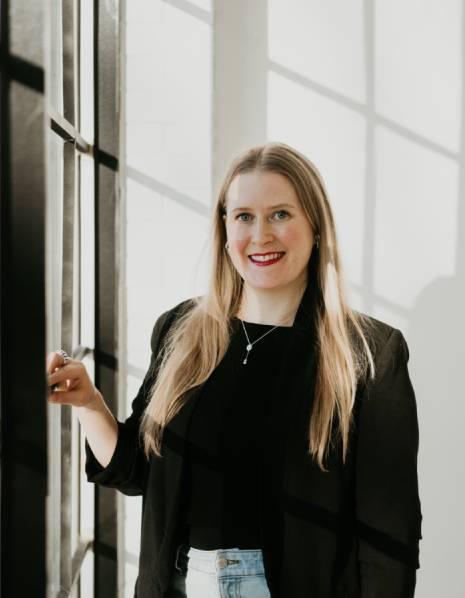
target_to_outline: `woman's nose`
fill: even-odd
[[[252,238],[256,243],[265,241],[270,240],[273,236],[272,227],[270,222],[265,218],[256,218],[253,228],[252,234]]]

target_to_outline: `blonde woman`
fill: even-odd
[[[346,301],[334,220],[323,181],[314,165],[303,154],[284,144],[271,143],[245,151],[230,165],[213,211],[211,280],[205,295],[186,300],[159,316],[151,335],[151,364],[126,422],[117,421],[109,411],[100,392],[92,385],[82,363],[51,353],[49,383],[59,385],[49,400],[75,405],[86,435],[87,477],[92,482],[144,497],[139,572],[135,593],[136,598],[218,598],[228,596],[240,598],[406,598],[414,595],[422,519],[417,477],[418,427],[416,402],[407,367],[408,347],[400,330],[350,308]]]

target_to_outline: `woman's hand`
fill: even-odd
[[[48,399],[50,403],[68,404],[77,407],[95,408],[98,404],[102,402],[102,396],[91,380],[83,363],[78,360],[69,359],[65,366],[63,357],[57,352],[53,352],[47,355],[47,377],[49,389]]]

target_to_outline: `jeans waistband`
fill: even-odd
[[[175,567],[184,574],[190,568],[207,573],[214,574],[219,577],[231,575],[264,575],[264,569],[262,549],[244,549],[234,548],[210,550],[202,550],[191,547],[185,544],[181,544],[178,548],[175,563]]]

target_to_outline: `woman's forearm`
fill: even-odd
[[[118,436],[118,428],[116,420],[105,402],[101,394],[97,389],[95,401],[83,407],[74,407],[76,413],[93,454],[102,467],[106,467],[109,463],[116,447]]]

